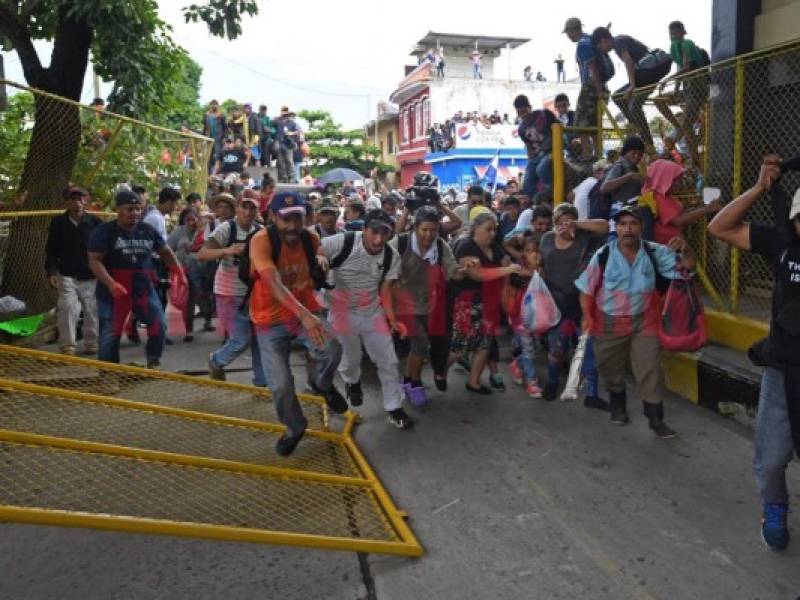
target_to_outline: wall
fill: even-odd
[[[794,39],[800,35],[800,0],[761,0],[761,14],[755,17],[754,49],[759,49]]]
[[[551,99],[560,92],[566,93],[570,98],[573,109],[576,103],[580,88],[579,84],[569,83],[510,81],[459,79],[446,79],[430,81],[431,115],[431,123],[443,123],[460,110],[465,111],[477,110],[481,113],[491,114],[496,108],[501,114],[507,113],[512,123],[516,115],[513,105],[514,98],[520,94],[526,94],[534,108],[542,107],[545,100]]]

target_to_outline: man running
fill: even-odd
[[[361,374],[362,345],[377,367],[382,389],[384,406],[390,423],[401,429],[409,429],[414,421],[407,415],[402,406],[404,396],[398,371],[398,360],[394,348],[392,332],[405,336],[406,327],[397,321],[393,308],[392,287],[399,277],[401,261],[398,252],[387,244],[394,231],[394,222],[382,209],[373,209],[365,215],[363,231],[342,233],[322,240],[321,253],[327,260],[333,273],[334,289],[330,291],[330,307],[329,320],[343,350],[339,373],[346,385],[346,394],[351,405],[358,406],[364,402],[360,379]]]
[[[347,404],[332,382],[341,357],[341,347],[319,315],[320,308],[313,291],[324,277],[317,262],[318,237],[304,230],[306,202],[300,195],[282,192],[274,198],[271,207],[272,225],[256,233],[250,240],[251,274],[254,280],[250,302],[250,314],[257,336],[260,361],[279,419],[288,428],[276,444],[276,452],[283,457],[293,453],[304,434],[308,422],[296,397],[294,379],[289,364],[290,344],[295,338],[308,350],[314,361],[315,369],[310,385],[315,392],[322,395],[332,411],[341,414],[348,410]]]
[[[132,310],[135,318],[147,325],[148,339],[145,347],[147,368],[159,367],[164,346],[165,332],[164,312],[153,282],[158,280],[153,259],[153,251],[159,256],[169,270],[178,274],[183,284],[188,287],[188,283],[174,253],[153,227],[141,221],[142,206],[137,195],[129,191],[120,191],[115,198],[117,218],[96,227],[88,243],[89,267],[101,285],[97,285],[96,294],[99,324],[99,340],[98,359],[119,364],[120,360],[119,352],[120,340],[127,316]]]

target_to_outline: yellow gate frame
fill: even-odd
[[[238,394],[260,407],[269,395],[266,389],[0,345],[0,453],[6,460],[0,462],[0,521],[145,533],[418,557],[424,551],[405,521],[406,514],[398,509],[351,436],[359,416],[350,410],[345,416],[341,432],[331,431],[323,399],[299,394],[312,425],[296,454],[285,460],[274,455],[271,444],[286,428],[282,425],[219,412],[205,412],[152,399],[148,403],[123,397],[137,387],[159,386],[160,390],[218,395],[220,402]],[[189,508],[170,501],[188,481],[209,499]],[[239,457],[238,439],[251,441],[264,442],[264,458]],[[117,377],[119,394],[100,394],[91,390]],[[177,432],[188,432],[189,450],[179,444]],[[93,485],[73,485],[88,472]],[[74,436],[75,423],[90,425]],[[234,441],[221,449],[217,444],[222,438]],[[282,528],[266,528],[265,522],[287,525]],[[142,431],[155,432],[154,437],[140,436]],[[192,444],[199,444],[206,453],[200,454]],[[303,452],[314,458],[303,463]],[[146,484],[137,490],[136,481]]]

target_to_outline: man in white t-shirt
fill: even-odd
[[[227,340],[222,347],[210,354],[208,363],[209,375],[212,379],[225,380],[224,367],[230,364],[248,348],[252,346],[253,384],[257,386],[266,386],[266,381],[258,354],[257,342],[254,335],[247,304],[247,286],[239,277],[239,263],[245,250],[245,242],[248,235],[262,228],[256,221],[258,206],[256,199],[249,197],[241,197],[237,203],[235,217],[220,224],[206,241],[197,256],[200,261],[219,261],[214,280],[214,291],[216,302],[217,315],[227,336]]]
[[[590,209],[590,203],[589,194],[596,184],[604,179],[607,171],[610,167],[610,163],[603,159],[595,162],[593,166],[593,175],[583,180],[572,192],[574,196],[573,203],[577,210],[579,215],[578,220],[584,220],[589,219]]]
[[[363,231],[344,233],[325,238],[321,241],[320,252],[329,262],[335,287],[328,294],[329,320],[343,351],[338,371],[346,385],[348,401],[354,406],[359,406],[364,399],[360,383],[361,371],[362,345],[377,368],[382,388],[384,406],[390,423],[401,429],[409,429],[414,422],[405,412],[402,406],[404,396],[400,383],[397,358],[392,337],[394,331],[405,337],[405,326],[396,320],[392,300],[392,286],[399,277],[401,261],[397,251],[387,244],[394,231],[394,222],[382,209],[374,209],[365,214]]]

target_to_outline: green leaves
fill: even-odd
[[[349,168],[364,174],[377,167],[380,171],[392,171],[393,167],[380,163],[374,159],[381,153],[378,148],[364,141],[364,134],[362,129],[348,130],[342,130],[340,125],[334,122],[332,115],[328,111],[320,110],[302,110],[297,115],[309,122],[309,130],[304,134],[311,150],[310,161],[312,175],[317,176],[331,169],[342,167]]]
[[[252,16],[259,12],[256,0],[210,0],[205,4],[193,4],[183,8],[185,22],[195,22],[202,21],[206,23],[211,34],[218,37],[224,37],[230,40],[236,39],[242,32],[240,21],[245,14]]]

